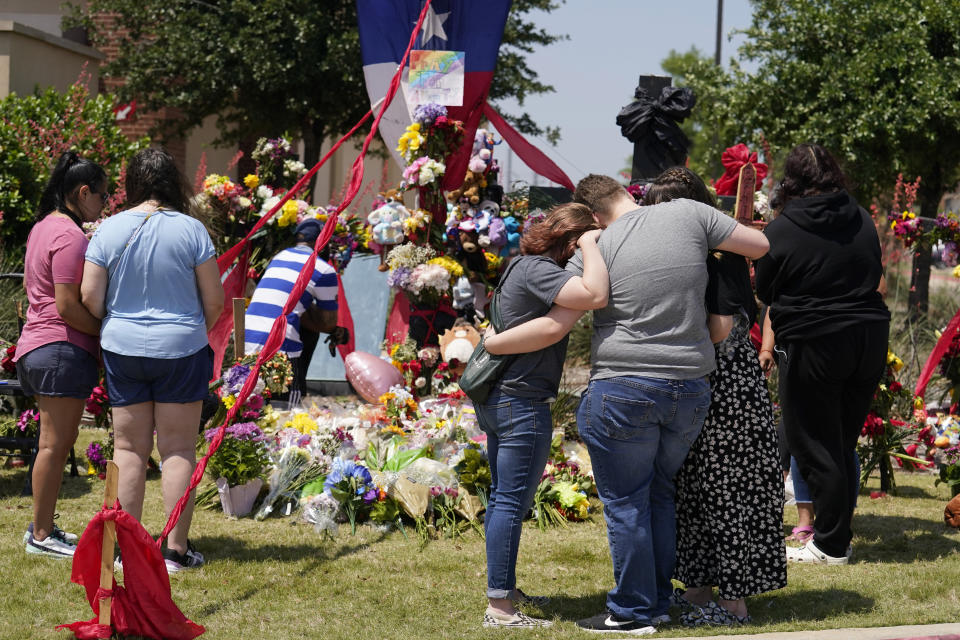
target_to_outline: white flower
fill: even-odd
[[[423,376],[419,376],[414,382],[414,384],[416,388],[423,388],[426,384],[426,380]]]

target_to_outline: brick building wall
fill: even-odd
[[[173,156],[180,170],[186,172],[187,143],[182,137],[159,137],[150,133],[165,121],[176,120],[179,116],[175,108],[164,108],[158,111],[152,112],[137,110],[133,118],[119,123],[121,129],[131,140],[150,135],[152,143],[161,145]],[[119,53],[119,43],[121,34],[116,25],[116,14],[108,13],[98,13],[93,19],[102,40],[97,44],[97,49],[106,56],[100,66],[104,65],[116,59]],[[124,83],[123,78],[104,77],[101,73],[100,80],[100,91],[113,92]]]

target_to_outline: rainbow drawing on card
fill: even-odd
[[[411,104],[420,104],[431,102],[451,106],[462,105],[465,64],[465,53],[458,51],[412,50],[408,75],[408,89]]]

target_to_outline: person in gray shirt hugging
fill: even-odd
[[[716,368],[714,348],[709,335],[704,301],[708,277],[705,257],[712,250],[728,251],[756,259],[770,249],[766,237],[703,203],[682,199],[640,208],[622,185],[607,176],[590,174],[578,183],[574,199],[590,208],[604,230],[597,243],[609,273],[610,289],[607,306],[594,311],[591,350],[592,376],[577,413],[578,428],[589,453],[606,520],[616,586],[608,592],[605,612],[577,622],[585,631],[653,634],[655,625],[668,620],[675,555],[674,478],[700,430],[710,403],[709,374]],[[555,305],[547,315],[486,339],[485,346],[491,354],[510,354],[542,349],[566,335],[583,312]],[[568,261],[566,269],[579,276],[584,266],[579,252]]]

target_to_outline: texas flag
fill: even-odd
[[[416,38],[413,49],[464,52],[464,82],[462,106],[447,106],[450,117],[464,122],[464,147],[448,159],[444,182],[445,190],[458,187],[465,174],[475,131],[481,118],[496,64],[498,51],[512,0],[432,0],[421,29]],[[424,5],[423,0],[357,0],[358,25],[364,72],[369,99],[374,105],[382,99],[402,57]],[[406,69],[403,76],[404,91],[398,93],[384,115],[379,127],[382,138],[402,167],[406,164],[396,151],[397,141],[411,121],[410,115],[415,105],[408,105],[407,98]]]

